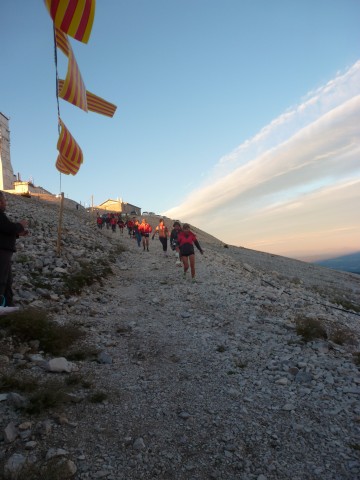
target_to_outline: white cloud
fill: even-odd
[[[276,231],[283,231],[282,222],[289,222],[288,214],[302,219],[303,228],[307,231],[311,228],[321,229],[323,213],[329,209],[319,199],[334,186],[335,210],[341,212],[348,208],[353,212],[355,204],[360,207],[360,192],[352,190],[353,209],[335,185],[349,185],[360,178],[360,60],[343,75],[339,76],[309,96],[302,104],[277,118],[252,139],[245,142],[228,155],[221,158],[205,184],[191,193],[181,205],[164,213],[169,217],[185,219],[208,231],[207,225],[211,225],[211,232],[228,243],[243,244],[242,226],[229,228],[229,215],[234,215],[246,224],[246,244],[274,245],[272,232],[273,222],[268,221],[269,212],[277,213]],[[279,245],[284,244],[279,235],[275,236]],[[351,231],[349,224],[343,231]],[[290,241],[295,244],[296,234]],[[336,217],[336,222],[341,222],[341,218]],[[332,198],[326,196],[329,203]],[[328,225],[323,230],[329,231]]]

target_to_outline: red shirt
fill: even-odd
[[[141,223],[138,228],[140,232],[146,233],[150,233],[152,232],[152,228],[150,224],[146,223]]]
[[[193,244],[197,239],[196,235],[192,232],[188,230],[189,231],[181,231],[178,233],[177,240],[180,247],[185,244]]]

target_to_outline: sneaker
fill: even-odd
[[[197,283],[196,278],[192,278],[192,283]]]

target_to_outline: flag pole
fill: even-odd
[[[65,193],[61,192],[60,207],[59,220],[58,229],[57,248],[57,256],[61,256],[61,244],[62,224],[63,213],[64,199],[64,194]]]

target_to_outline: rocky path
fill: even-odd
[[[202,232],[198,232],[205,255],[196,254],[197,284],[184,279],[172,256],[164,257],[158,239],[150,243],[150,252],[145,252],[126,236],[104,230],[102,234],[114,244],[120,242],[128,249],[118,257],[114,266],[115,275],[105,281],[103,287],[92,286],[73,305],[57,315],[59,322],[76,321],[87,331],[87,342],[99,352],[96,362],[88,360],[76,361],[77,374],[91,382],[105,396],[101,403],[87,402],[80,388],[75,403],[68,404],[61,411],[45,412],[37,422],[48,425],[47,434],[35,436],[35,424],[30,430],[35,443],[27,454],[25,440],[18,439],[9,445],[4,441],[4,465],[11,454],[31,455],[43,460],[51,449],[72,462],[69,477],[79,479],[137,480],[144,479],[194,480],[199,479],[240,480],[325,480],[356,479],[360,477],[360,376],[353,354],[359,347],[359,316],[332,307],[337,306],[313,289],[313,285],[333,291],[333,276],[324,269],[270,255],[224,246]],[[351,331],[352,342],[342,345],[326,339],[304,343],[296,333],[295,318],[299,316],[323,319],[329,326],[338,325]],[[350,292],[354,301],[360,290],[360,283],[356,276],[336,275],[343,281],[338,290]],[[31,420],[6,409],[6,423],[12,418],[16,425]],[[11,479],[11,468],[4,469]]]

